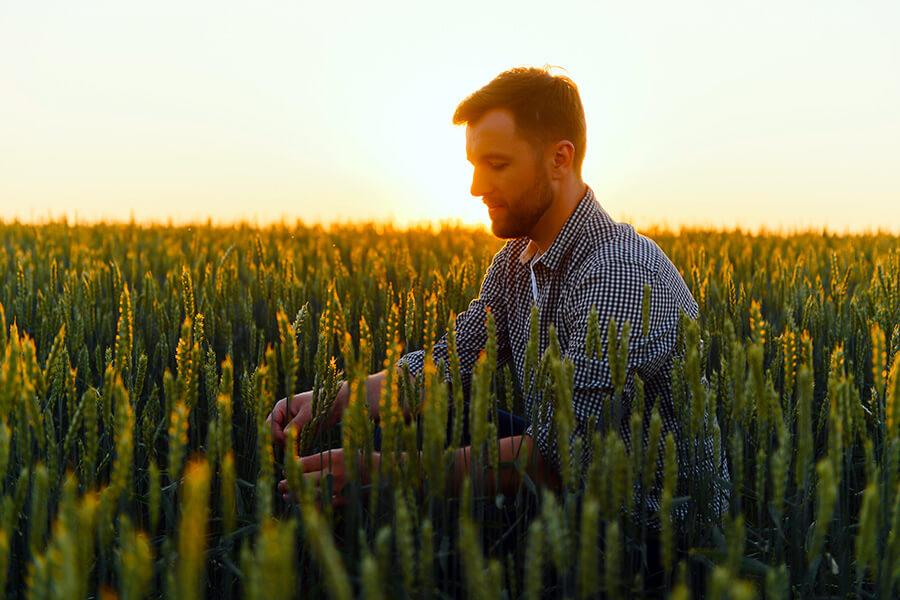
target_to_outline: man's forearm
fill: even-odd
[[[387,374],[386,370],[381,371],[368,376],[366,396],[370,418],[376,422],[380,420],[380,414],[379,409],[383,384]],[[401,405],[401,409],[404,419],[408,422],[412,417],[408,403],[404,397]],[[402,377],[404,372],[398,369],[394,372],[395,377]],[[414,388],[411,384],[409,389]],[[424,395],[424,389],[421,394]],[[419,398],[421,403],[422,397]]]
[[[366,379],[366,389],[365,398],[368,408],[369,417],[377,423],[380,418],[379,408],[383,383],[386,377],[386,370],[369,375]],[[351,399],[349,385],[345,380],[337,392],[327,425],[332,426],[341,421],[343,413],[347,408]],[[408,405],[405,400],[401,407],[404,417],[408,422],[411,417]],[[402,376],[399,370],[395,376]]]
[[[382,381],[386,372],[382,371],[369,375],[366,379],[366,401],[370,417],[374,420],[378,420],[379,403]],[[343,381],[339,389],[332,407],[328,423],[331,427],[341,421],[344,412],[348,407],[351,399],[349,386],[347,382]]]
[[[533,481],[558,490],[561,484],[558,474],[547,464],[539,450],[533,443],[531,436],[521,435],[499,439],[499,461],[500,465],[499,480],[499,490],[495,485],[495,475],[492,468],[488,467],[475,475],[483,479],[483,487],[488,493],[495,494],[502,491],[508,497],[515,494],[521,482],[518,470],[513,466],[503,466],[503,463],[510,463],[517,460],[521,463],[524,471]],[[452,471],[448,476],[449,489],[454,493],[461,489],[465,476],[471,472],[471,445],[457,449]]]
[[[522,480],[515,466],[502,464],[518,460],[526,474],[535,482],[556,489],[561,488],[561,481],[558,474],[550,467],[529,435],[499,438],[499,458],[500,468],[498,484],[499,488],[495,485],[495,474],[492,468],[488,467],[476,475],[483,479],[483,488],[490,493],[502,492],[508,496],[514,495]],[[448,481],[451,492],[458,492],[466,475],[470,473],[472,450],[470,445],[457,449],[452,469],[448,475]],[[384,370],[366,377],[366,398],[370,417],[378,422],[381,390],[386,374]],[[332,414],[333,422],[339,421],[350,400],[349,386],[345,382],[339,391]],[[409,418],[408,408],[404,405],[404,417]]]

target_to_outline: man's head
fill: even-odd
[[[585,125],[583,109],[576,86],[568,77],[550,75],[545,69],[520,68],[505,72],[460,103],[454,115],[454,124],[467,124],[466,147],[468,158],[474,167],[471,194],[482,197],[489,209],[493,233],[501,238],[531,237],[554,202],[561,187],[573,179],[580,182],[580,171],[584,156]]]
[[[567,140],[574,145],[573,171],[580,177],[586,146],[586,125],[583,107],[577,87],[571,79],[562,75],[554,75],[545,69],[530,67],[520,67],[503,72],[486,85],[469,96],[457,106],[452,122],[457,125],[476,123],[489,112],[496,109],[506,110],[512,115],[518,135],[530,142],[536,151],[554,142]]]

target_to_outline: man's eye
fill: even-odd
[[[508,163],[503,162],[505,163],[491,163],[490,165],[491,169],[495,171],[499,171],[503,169],[507,166]]]

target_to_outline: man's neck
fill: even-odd
[[[565,183],[559,190],[551,205],[532,230],[528,237],[535,242],[538,248],[538,254],[542,254],[550,247],[565,223],[574,211],[580,201],[587,192],[587,187],[580,178]]]

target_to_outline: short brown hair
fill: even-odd
[[[573,164],[576,173],[580,176],[586,148],[586,125],[583,107],[577,87],[568,76],[551,74],[547,68],[519,67],[501,73],[486,85],[463,100],[457,107],[452,122],[457,125],[477,122],[488,112],[495,109],[505,109],[512,113],[518,131],[533,144],[545,144],[561,140],[571,141],[575,148]]]

